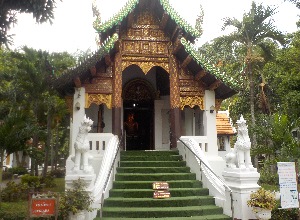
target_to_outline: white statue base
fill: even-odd
[[[66,189],[68,189],[72,188],[72,185],[74,180],[78,180],[79,178],[83,180],[87,185],[86,191],[91,191],[94,187],[95,180],[96,178],[96,174],[93,173],[95,172],[92,172],[88,174],[84,173],[83,169],[76,172],[78,173],[71,172],[67,172],[65,178],[65,185]]]
[[[72,156],[71,156],[67,159],[66,163],[67,171],[66,169],[65,184],[66,189],[68,189],[72,188],[72,184],[74,180],[78,180],[79,178],[84,180],[85,183],[86,181],[87,187],[86,191],[91,191],[94,187],[96,176],[96,175],[93,169],[88,173],[86,173],[82,170],[79,170],[75,172],[73,171],[72,167],[74,167],[74,163],[71,159]]]
[[[248,207],[247,202],[250,198],[250,194],[260,188],[257,182],[260,176],[256,168],[248,168],[244,169],[238,168],[225,168],[223,174],[226,184],[230,187],[232,191],[234,210],[234,219],[241,220],[256,219],[253,210],[252,212],[253,207]],[[231,206],[230,202],[226,202],[224,208],[224,214],[228,215],[232,217]],[[228,190],[226,190],[226,201],[230,201],[230,194]]]

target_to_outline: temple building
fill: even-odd
[[[240,85],[231,78],[227,76],[212,65],[194,47],[195,39],[201,36],[201,28],[193,28],[173,10],[168,1],[164,0],[130,0],[120,12],[108,21],[102,24],[97,23],[100,19],[96,7],[92,8],[97,18],[93,25],[98,32],[101,45],[98,50],[78,66],[70,70],[57,78],[51,75],[51,84],[66,99],[71,113],[71,135],[72,139],[71,146],[78,131],[78,125],[85,114],[94,121],[92,133],[109,133],[120,136],[125,129],[124,125],[130,115],[137,126],[133,134],[129,134],[136,144],[128,146],[128,150],[167,150],[171,148],[176,148],[177,142],[175,136],[210,136],[210,145],[217,147],[216,113],[219,109],[222,101],[236,93]]]
[[[66,168],[67,174],[65,179],[67,187],[80,176],[84,176],[84,180],[89,183],[89,189],[95,198],[95,204],[100,204],[103,198],[107,198],[109,189],[111,189],[117,164],[113,162],[121,153],[146,154],[173,153],[172,149],[178,149],[177,153],[182,156],[182,160],[186,160],[191,172],[195,173],[195,179],[203,181],[203,186],[209,189],[209,194],[214,197],[216,205],[222,207],[226,215],[233,215],[232,201],[232,191],[226,191],[222,176],[224,169],[228,168],[226,176],[230,184],[244,180],[232,180],[225,155],[231,154],[233,162],[237,157],[230,145],[230,137],[235,134],[227,113],[218,114],[222,101],[237,93],[242,85],[210,63],[207,58],[200,54],[195,47],[195,40],[201,36],[202,32],[201,25],[202,19],[201,14],[197,19],[195,29],[177,14],[167,0],[129,0],[122,10],[108,21],[101,23],[100,13],[94,4],[93,12],[97,19],[93,24],[99,36],[99,49],[78,66],[71,69],[58,77],[50,75],[49,82],[66,100],[71,114],[70,127],[70,156],[67,160]],[[82,170],[79,162],[80,149],[73,147],[81,141],[91,156],[83,156],[85,163]],[[253,177],[253,190],[258,187],[256,182],[259,176],[254,169],[247,168]],[[247,204],[236,200],[237,209],[243,213]],[[120,154],[118,142],[124,136],[126,141]],[[240,167],[232,170],[238,174],[233,179],[242,175]],[[91,131],[87,134],[88,125],[92,124]],[[239,187],[237,191],[237,195],[243,194]],[[251,209],[246,215],[252,216]],[[89,138],[87,143],[84,134]],[[134,176],[140,177],[140,172]]]

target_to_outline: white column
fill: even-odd
[[[70,142],[70,149],[69,151],[70,155],[74,155],[75,152],[74,145],[76,138],[77,135],[79,131],[79,128],[80,124],[84,117],[85,113],[85,88],[83,87],[79,88],[76,88],[75,91],[73,99],[73,120],[72,127],[70,131],[72,133],[70,137],[72,138]]]
[[[154,112],[155,117],[155,121],[154,123],[155,129],[154,127],[155,137],[155,150],[162,150],[162,123],[162,108],[164,104],[164,101],[162,100],[155,100],[154,103],[154,108],[155,114]]]
[[[211,114],[210,108],[211,110],[211,107],[215,108],[215,91],[205,90],[204,101],[203,123],[204,127],[204,136],[208,136],[208,145],[205,152],[208,155],[218,155],[217,138],[216,119],[216,113],[215,109]]]
[[[85,88],[81,87],[82,88],[76,88],[75,91],[73,99],[73,116],[72,120],[70,124],[70,135],[69,152],[69,156],[67,160],[66,161],[66,169],[67,173],[71,171],[74,166],[74,162],[71,159],[71,157],[75,156],[75,150],[74,145],[77,135],[79,131],[79,127],[81,122],[84,118],[85,112]],[[77,103],[77,108],[76,106]]]

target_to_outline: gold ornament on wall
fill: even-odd
[[[110,109],[112,108],[112,96],[110,93],[109,95],[105,94],[90,94],[86,93],[85,96],[85,108],[89,108],[92,103],[94,103],[98,105],[105,104],[106,104],[107,108]]]
[[[189,106],[191,108],[195,108],[193,107],[197,106],[202,110],[204,110],[204,97],[194,96],[196,97],[180,97],[181,106],[181,110],[183,110],[185,106]]]
[[[132,65],[136,65],[140,67],[144,73],[145,75],[149,72],[151,68],[157,66],[161,67],[167,71],[168,73],[169,71],[169,64],[167,63],[158,62],[154,62],[134,61],[123,61],[122,64],[122,71],[124,71],[128,66]]]

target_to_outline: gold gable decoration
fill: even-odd
[[[181,110],[183,110],[185,106],[190,106],[188,107],[192,108],[196,106],[197,106],[202,110],[204,110],[204,97],[194,96],[196,97],[180,97],[181,107],[180,105]]]
[[[93,94],[85,93],[85,108],[89,108],[92,103],[94,103],[98,105],[102,104],[106,104],[106,105],[108,109],[112,109],[112,95],[110,94]]]
[[[140,79],[136,79],[129,82],[124,86],[122,96],[123,100],[135,100],[140,101],[155,100],[156,96],[156,95],[155,91],[150,83],[144,80]]]

